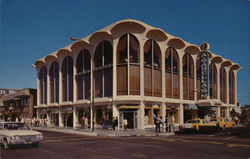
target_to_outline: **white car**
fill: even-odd
[[[43,136],[40,132],[32,130],[24,123],[20,122],[0,122],[0,141],[4,146],[5,149],[8,149],[12,146],[10,145],[27,144],[31,144],[35,146],[38,146],[41,141],[43,140]]]

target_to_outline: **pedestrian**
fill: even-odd
[[[124,130],[128,129],[127,128],[128,122],[126,118],[124,118],[123,122]]]
[[[155,120],[156,129],[155,130],[157,134],[159,132],[160,134],[160,132],[161,119],[159,117],[159,114],[156,118],[155,116],[154,122]]]
[[[107,116],[103,115],[102,122],[102,129],[105,130],[106,128],[106,124],[107,120],[106,122],[106,117]]]

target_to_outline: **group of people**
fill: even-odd
[[[157,133],[161,133],[161,129],[163,132],[167,131],[165,132],[170,132],[174,131],[173,128],[174,130],[174,126],[173,124],[169,124],[166,117],[165,121],[162,120],[164,119],[160,116],[158,115],[154,117],[155,131]]]

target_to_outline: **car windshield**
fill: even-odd
[[[29,130],[29,127],[24,123],[5,123],[4,125],[4,129],[11,130]]]

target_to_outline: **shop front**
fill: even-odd
[[[50,126],[59,126],[59,108],[50,108],[48,109],[48,113],[50,120]]]
[[[60,110],[61,115],[62,123],[64,127],[73,127],[73,108],[72,106],[66,107],[68,106],[63,106],[65,107],[61,107]]]

